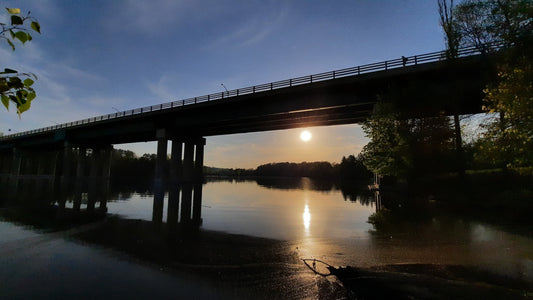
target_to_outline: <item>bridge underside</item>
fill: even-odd
[[[481,101],[483,97],[483,89],[495,73],[490,63],[482,56],[473,56],[461,59],[454,63],[444,61],[413,66],[318,82],[264,92],[226,98],[226,99],[183,106],[84,124],[48,132],[37,133],[0,142],[0,149],[10,149],[14,147],[49,147],[53,148],[67,140],[72,144],[85,146],[104,145],[157,140],[156,130],[164,129],[176,136],[186,138],[306,127],[361,123],[372,113],[373,105],[379,100],[393,102],[401,113],[407,117],[428,116],[443,112],[464,114],[481,112]]]

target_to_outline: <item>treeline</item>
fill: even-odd
[[[254,176],[296,177],[306,177],[322,179],[326,178],[347,179],[368,179],[372,177],[372,173],[364,166],[362,157],[360,156],[349,155],[348,157],[343,157],[339,164],[333,164],[329,162],[313,162],[291,163],[287,162],[279,163],[272,163],[261,165],[254,171]]]
[[[114,183],[123,185],[127,184],[137,185],[153,181],[154,174],[157,154],[145,154],[139,157],[132,151],[119,149],[114,149],[113,151],[111,163],[111,178]]]
[[[341,163],[319,162],[308,162],[294,163],[286,162],[265,164],[259,166],[255,169],[229,168],[204,167],[204,175],[209,176],[232,177],[307,177],[321,179],[353,179],[366,180],[372,177],[372,173],[364,166],[362,156],[350,155],[346,157],[342,157]],[[114,181],[118,183],[136,181],[145,181],[153,179],[156,160],[156,154],[145,154],[138,158],[134,152],[127,150],[115,149],[113,153],[111,172]]]
[[[318,179],[353,180],[367,181],[372,177],[372,173],[364,165],[362,156],[350,155],[342,158],[341,163],[319,162],[303,162],[299,163],[289,162],[270,163],[261,165],[254,169],[227,169],[204,167],[204,174],[210,176],[224,176],[237,177],[241,176],[256,177],[306,177]]]

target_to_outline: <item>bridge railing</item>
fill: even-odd
[[[22,132],[17,133],[0,137],[0,141],[20,136],[45,132],[108,120],[169,109],[206,102],[220,100],[243,95],[252,94],[316,82],[351,76],[357,76],[362,74],[399,68],[421,64],[446,60],[447,56],[447,51],[440,51],[424,54],[411,56],[353,67],[299,77],[227,91],[212,94],[144,107],[94,117],[90,118]],[[483,53],[478,47],[471,46],[458,49],[458,57],[464,57]],[[491,51],[500,49],[502,45],[496,43],[487,45],[482,49]]]

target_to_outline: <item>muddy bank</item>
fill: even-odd
[[[317,275],[304,265],[297,243],[210,231],[199,230],[198,228],[182,226],[177,228],[169,228],[164,224],[155,225],[150,222],[135,220],[123,220],[119,218],[108,218],[101,226],[72,236],[77,239],[115,249],[159,266],[170,267],[170,272],[185,272],[214,283],[219,288],[228,289],[232,296],[258,299],[303,299],[307,298],[330,299],[381,299],[386,296],[401,299],[442,299],[447,298],[468,299],[477,298],[498,299],[521,298],[528,299],[533,298],[533,286],[531,282],[495,273],[473,266],[434,264],[393,264],[362,268],[349,268],[349,272],[339,273],[334,276],[323,276]]]
[[[111,216],[96,228],[75,234],[70,237],[73,241],[94,244],[110,249],[117,250],[146,263],[153,264],[171,273],[188,273],[202,280],[207,280],[232,295],[246,298],[281,299],[327,298],[341,296],[344,291],[340,288],[340,284],[316,277],[302,265],[297,250],[292,244],[283,241],[210,231],[201,230],[192,226],[181,226],[170,228],[164,224],[155,225],[154,223],[140,220],[125,220]]]
[[[170,227],[166,224],[108,216],[82,224],[77,223],[65,227],[65,218],[57,228],[52,220],[38,223],[52,226],[48,229],[43,228],[23,239],[0,241],[0,262],[3,267],[0,271],[0,295],[30,297],[42,294],[51,297],[95,297],[115,295],[154,295],[176,298],[190,297],[216,299],[380,299],[384,297],[416,299],[469,298],[532,298],[532,283],[512,276],[502,276],[474,266],[425,263],[395,264],[379,264],[385,261],[382,257],[396,257],[399,251],[385,246],[381,252],[362,247],[349,247],[349,252],[328,253],[326,249],[338,251],[338,246],[331,248],[331,242],[315,240],[304,241],[285,241],[203,230],[196,224],[181,225]],[[362,268],[353,269],[351,273],[325,277],[316,275],[302,263],[301,258],[312,253],[306,247],[318,247],[314,251],[336,266],[346,264],[348,257],[359,257],[365,264],[351,264]],[[370,254],[377,255],[378,260],[369,260]],[[395,240],[387,237],[386,244]],[[153,292],[153,285],[160,286]]]

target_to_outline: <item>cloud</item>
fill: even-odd
[[[148,34],[151,36],[164,34],[166,27],[175,27],[182,23],[204,18],[210,15],[218,13],[223,6],[219,1],[204,1],[200,4],[197,0],[153,0],[149,1],[141,0],[126,0],[114,2],[104,13],[103,25],[107,30],[114,31],[128,32],[138,34]]]
[[[215,48],[215,47],[231,45],[238,48],[251,46],[261,42],[269,36],[276,30],[282,27],[287,19],[290,11],[285,7],[282,7],[262,15],[255,14],[255,15],[247,17],[244,21],[239,23],[232,31],[213,41],[206,47],[211,48]]]
[[[165,74],[161,76],[157,82],[148,82],[147,85],[149,91],[162,101],[172,101],[179,100],[176,97],[175,93],[169,89],[169,86],[172,86],[172,80],[170,75]]]

